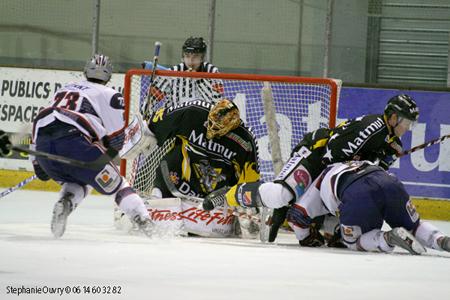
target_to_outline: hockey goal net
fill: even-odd
[[[289,158],[291,150],[302,138],[304,134],[320,127],[335,127],[337,106],[341,84],[339,80],[330,79],[281,76],[212,73],[161,71],[157,70],[155,76],[175,80],[182,77],[193,81],[203,78],[222,81],[224,89],[224,97],[235,102],[240,110],[242,120],[251,128],[257,139],[259,150],[259,160],[261,176],[264,181],[272,180],[283,164]],[[174,141],[166,141],[164,145],[149,153],[142,154],[134,161],[121,161],[121,173],[125,176],[140,195],[144,197],[149,197],[151,191],[156,169],[165,153],[170,149]],[[128,123],[138,111],[145,100],[146,102],[151,74],[151,70],[142,70],[134,69],[127,72],[125,79],[124,95],[126,106],[125,116]],[[164,105],[164,99],[155,104],[154,110]]]

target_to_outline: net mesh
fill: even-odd
[[[213,76],[222,76],[221,80],[224,88],[224,97],[234,101],[240,109],[241,118],[252,130],[256,137],[259,150],[259,161],[262,180],[267,181],[274,179],[274,170],[272,160],[268,129],[266,122],[262,92],[265,81],[271,91],[280,141],[281,155],[283,162],[288,160],[291,150],[302,138],[304,134],[320,127],[327,127],[334,124],[337,98],[339,93],[340,81],[319,79],[315,82],[311,78],[240,75],[233,78],[232,74],[217,74]],[[122,165],[121,171],[140,195],[146,197],[150,195],[156,169],[165,153],[173,146],[174,140],[165,141],[163,146],[155,149],[150,153],[144,153],[134,160]],[[136,70],[136,74],[131,75],[126,78],[129,82],[129,93],[125,93],[125,97],[129,97],[129,121],[146,100],[150,79],[149,73]],[[164,105],[164,99],[152,107],[153,111]],[[171,76],[164,76],[170,80],[177,77]],[[173,75],[175,72],[161,72]],[[336,101],[331,101],[333,96]]]

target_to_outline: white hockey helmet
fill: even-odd
[[[90,79],[99,80],[105,83],[109,81],[112,75],[112,69],[113,69],[111,61],[109,57],[105,55],[101,54],[95,54],[91,59],[87,61],[84,70],[85,78]]]

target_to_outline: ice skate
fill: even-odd
[[[419,241],[417,241],[415,237],[404,228],[402,227],[397,227],[386,233],[385,234],[385,238],[388,244],[392,246],[398,246],[406,250],[414,255],[419,255],[427,251],[426,250]]]
[[[137,226],[141,232],[143,232],[146,236],[150,237],[152,236],[154,232],[155,226],[151,219],[149,218],[142,218],[141,216],[137,215],[133,218],[133,221]]]
[[[65,193],[59,201],[54,204],[53,214],[51,224],[51,230],[55,238],[60,238],[64,234],[67,222],[68,217],[73,210],[73,205],[71,199],[75,196],[71,193]]]

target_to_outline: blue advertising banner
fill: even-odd
[[[406,91],[390,89],[348,88],[342,88],[338,111],[338,119],[342,120],[356,117],[366,114],[381,114],[388,99],[395,95],[403,93],[407,94],[416,100],[420,111],[419,122],[413,129],[405,134],[401,139],[403,143],[403,149],[406,150],[441,136],[450,134],[450,92],[414,91]],[[445,140],[440,144],[434,145],[401,158],[389,169],[394,174],[404,183],[411,196],[433,198],[450,199],[450,140]]]
[[[393,89],[349,88],[341,89],[337,122],[367,114],[382,114],[387,101],[393,96],[404,92],[416,100],[420,111],[419,124],[411,131],[406,133],[402,138],[403,146],[405,150],[450,133],[450,92],[412,91],[404,91]],[[294,99],[288,96],[279,89],[277,83],[272,83],[271,89],[276,105],[276,120],[278,124],[281,144],[282,160],[287,161],[293,147],[302,139],[304,134],[319,127],[324,127],[328,125],[327,117],[328,113],[317,93],[307,85],[290,87],[290,94],[296,95]],[[398,160],[391,168],[391,172],[396,174],[402,180],[411,196],[444,199],[450,199],[450,139],[441,143],[413,153]],[[261,94],[263,83],[259,82],[242,86],[232,80],[223,80],[225,98],[231,99],[237,104],[241,112],[241,117],[248,126],[252,127],[259,145],[259,158],[261,174],[264,181],[273,180],[274,176],[273,171],[271,152]],[[141,81],[140,100],[143,101],[147,94],[149,80],[148,76],[142,76]]]

